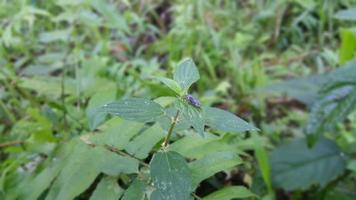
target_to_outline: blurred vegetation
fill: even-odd
[[[195,192],[195,197],[230,199],[213,192],[221,189],[228,193],[241,190],[236,186],[243,186],[259,196],[245,196],[254,199],[356,199],[356,64],[355,60],[356,44],[356,0],[194,0],[116,0],[0,0],[0,199],[60,199],[64,197],[79,199],[119,199],[129,199],[126,190],[131,184],[141,188],[130,172],[114,175],[106,173],[94,174],[86,167],[97,161],[86,153],[90,146],[84,143],[86,135],[125,130],[139,131],[138,125],[117,121],[118,127],[108,121],[95,130],[91,130],[89,114],[91,110],[106,103],[128,97],[147,97],[161,104],[167,104],[167,99],[157,97],[175,94],[158,81],[156,77],[171,77],[177,64],[182,58],[191,57],[199,69],[201,79],[191,89],[192,93],[199,98],[202,104],[216,107],[233,112],[260,129],[259,133],[253,132],[235,134],[207,131],[216,137],[208,138],[205,142],[199,137],[191,137],[191,130],[174,135],[171,148],[191,160],[200,159],[206,154],[231,149],[241,158],[241,163],[226,167],[202,182]],[[152,148],[147,156],[141,158],[141,162],[148,164],[152,153],[159,148],[163,136],[157,136],[157,141],[152,138]],[[99,196],[105,193],[105,184],[115,184],[114,197]],[[96,158],[104,157],[96,151]]]

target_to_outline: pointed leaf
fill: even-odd
[[[158,77],[157,79],[163,83],[176,93],[180,95],[182,94],[182,89],[180,85],[174,80],[168,78],[162,77]]]
[[[187,58],[180,62],[176,68],[174,75],[174,80],[182,87],[185,92],[187,92],[191,85],[200,79],[199,71],[191,58]]]
[[[192,183],[191,173],[185,160],[181,155],[175,152],[159,152],[154,155],[150,164],[150,172],[153,183],[156,190],[151,193],[151,199],[158,200],[188,200],[190,195]]]
[[[212,128],[215,129],[227,132],[235,132],[254,131],[259,130],[253,126],[235,115],[231,113],[217,108],[209,107],[204,107],[203,110],[203,114],[205,121],[206,124]]]

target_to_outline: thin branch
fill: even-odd
[[[197,200],[201,200],[203,199],[194,193],[192,193],[192,196]]]
[[[163,147],[167,147],[169,142],[169,140],[172,134],[173,130],[175,126],[178,122],[178,118],[180,111],[181,110],[177,110],[177,112],[175,116],[172,120],[171,126],[170,127],[168,131],[168,133],[162,145]]]
[[[112,146],[108,145],[104,145],[104,147],[108,150],[118,154],[122,156],[126,156],[134,159],[140,162],[140,164],[141,164],[146,167],[149,167],[149,165],[141,160],[132,155],[125,152],[121,151],[118,149]]]
[[[24,143],[24,141],[7,141],[9,142],[0,143],[0,148],[2,148],[15,145]]]

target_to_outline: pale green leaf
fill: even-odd
[[[123,193],[123,189],[118,185],[116,178],[110,177],[105,177],[101,179],[101,180],[94,191],[90,198],[90,200],[101,200],[105,199],[106,200],[118,200],[122,194]]]
[[[120,12],[117,12],[116,6],[111,3],[106,2],[108,1],[98,0],[93,0],[92,3],[92,7],[102,15],[106,21],[109,27],[117,29],[125,32],[129,32],[129,28],[124,16],[120,15]]]
[[[41,171],[36,174],[32,177],[23,181],[19,187],[19,195],[20,199],[36,200],[47,188],[49,188],[52,182],[60,172],[63,167],[66,163],[64,162],[67,157],[71,154],[76,143],[75,141],[71,141],[61,147],[58,152],[49,164]]]
[[[176,68],[174,74],[174,79],[181,87],[186,92],[187,92],[191,85],[200,79],[199,71],[191,58],[187,58],[180,62]]]
[[[233,167],[242,163],[241,159],[240,158],[236,153],[232,152],[214,152],[216,153],[212,153],[208,154],[202,158],[193,162],[189,164],[189,168],[191,169],[192,175],[193,188],[196,188],[199,184],[202,181],[212,176],[218,172],[225,170],[227,170]]]
[[[165,134],[164,130],[157,124],[155,124],[134,138],[125,148],[126,151],[137,158],[142,159],[146,158],[149,154],[153,147],[163,138],[164,138]]]
[[[62,30],[56,30],[49,32],[42,32],[39,36],[39,41],[43,43],[48,43],[58,41],[68,42],[70,38],[70,35],[72,31],[71,29],[66,29]]]
[[[245,199],[251,197],[256,197],[256,195],[254,194],[249,190],[244,187],[240,186],[229,186],[215,192],[203,198],[203,200],[224,200],[241,199]]]
[[[180,85],[174,80],[168,78],[162,77],[157,77],[157,79],[163,83],[176,93],[179,95],[183,94],[182,93],[182,89]]]
[[[259,130],[253,126],[235,115],[231,113],[217,108],[209,107],[204,107],[203,110],[203,114],[205,121],[206,124],[213,129],[219,130],[227,132],[233,132],[233,133],[249,131],[254,131]]]
[[[300,189],[305,189],[313,185],[317,185],[324,186],[331,181],[344,172],[346,166],[345,159],[334,142],[322,138],[313,148],[309,149],[305,139],[300,139],[290,143],[276,148],[271,154],[272,175],[273,181],[275,187],[280,187],[288,191]]]
[[[116,176],[122,173],[136,173],[138,170],[138,161],[132,158],[118,155],[101,147],[92,147],[79,140],[75,146],[70,156],[64,161],[65,165],[54,182],[46,198],[46,199],[51,200],[73,199],[87,189],[101,172],[111,175]]]
[[[185,157],[193,159],[199,159],[203,157],[208,154],[216,152],[224,151],[228,151],[237,152],[239,151],[236,146],[230,144],[219,137],[210,135],[207,135],[207,137],[203,138],[199,136],[195,135],[191,135],[183,138],[175,142],[169,146],[170,150],[175,151],[179,153]]]
[[[144,126],[144,124],[130,121],[127,121],[119,119],[112,119],[111,123],[107,124],[105,128],[104,127],[100,134],[96,134],[92,136],[88,139],[91,141],[88,143],[93,143],[99,145],[107,145],[112,146],[120,150],[124,149],[129,143],[133,137],[137,135],[139,132]]]
[[[158,200],[188,200],[190,195],[192,183],[191,173],[185,160],[181,155],[175,152],[170,151],[168,152],[159,152],[154,155],[151,161],[150,166],[150,173],[155,189],[151,195],[151,199]]]
[[[125,156],[122,156],[107,150],[99,148],[97,148],[97,153],[98,158],[97,159],[98,169],[102,172],[108,175],[113,176],[119,176],[121,172],[127,174],[138,173],[139,161],[133,158]]]
[[[137,177],[131,184],[127,190],[126,190],[122,199],[123,200],[142,200],[144,197],[145,188],[145,184],[140,180]]]

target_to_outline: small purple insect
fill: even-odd
[[[200,104],[199,100],[192,95],[189,94],[185,96],[185,99],[187,102],[195,107],[200,108],[201,104]]]

